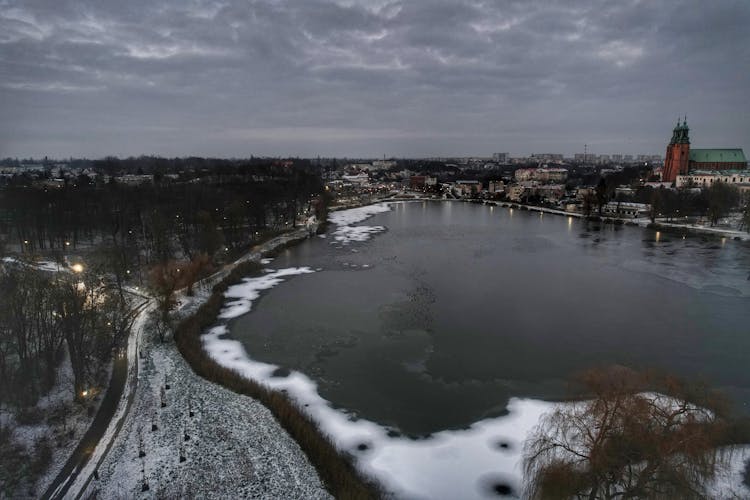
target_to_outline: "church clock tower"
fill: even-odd
[[[689,129],[685,118],[681,126],[678,119],[676,126],[673,131],[673,136],[667,148],[662,177],[662,182],[675,182],[678,174],[687,174],[688,170],[689,154],[690,145],[689,136]]]

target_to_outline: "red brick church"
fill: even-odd
[[[673,136],[667,148],[662,177],[663,182],[675,182],[678,175],[684,175],[691,171],[743,170],[747,168],[747,161],[741,148],[727,149],[690,149],[689,128],[685,118],[681,125],[679,121],[673,131]]]

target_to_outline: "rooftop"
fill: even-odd
[[[742,162],[747,162],[743,150],[740,148],[722,149],[693,149],[691,148],[689,152],[689,157],[690,161],[702,163]]]
[[[750,178],[750,170],[695,170],[690,172],[687,174],[681,174],[683,175],[692,176],[696,175],[719,176],[742,176],[740,177],[749,176]]]

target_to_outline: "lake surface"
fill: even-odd
[[[291,277],[254,301],[252,312],[229,322],[231,336],[242,342],[251,358],[305,373],[318,384],[318,393],[336,408],[412,436],[424,435],[446,429],[462,429],[483,418],[502,415],[511,396],[556,400],[567,396],[567,380],[576,371],[596,365],[620,363],[639,368],[656,368],[707,381],[727,392],[740,411],[750,412],[750,247],[739,242],[666,234],[640,228],[604,225],[561,216],[464,203],[418,202],[391,204],[391,211],[372,216],[358,226],[383,226],[387,229],[365,241],[336,242],[333,225],[326,238],[313,238],[283,252],[268,267],[273,269],[308,266],[318,272]]]

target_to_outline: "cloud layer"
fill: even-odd
[[[696,147],[750,146],[750,5],[745,0],[708,2],[697,1],[478,1],[186,0],[165,1],[0,0],[0,155],[92,156],[141,154],[242,156],[255,155],[441,156],[448,155],[582,151],[584,142],[597,153],[662,153],[678,114],[688,114]]]

